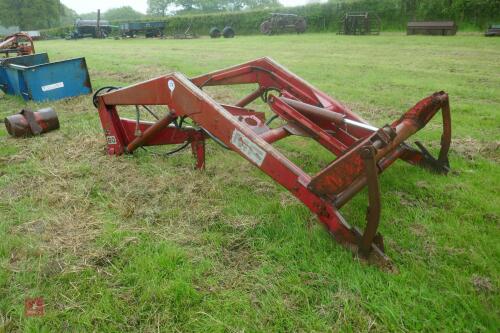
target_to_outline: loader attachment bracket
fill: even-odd
[[[421,154],[423,155],[422,165],[432,171],[441,174],[447,174],[450,170],[449,162],[447,158],[443,161],[435,158],[420,141],[415,141],[415,143],[419,149]]]

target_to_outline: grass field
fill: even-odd
[[[242,158],[209,142],[206,173],[195,172],[189,151],[167,158],[142,152],[117,158],[104,155],[104,137],[90,96],[43,105],[28,104],[33,110],[50,104],[59,113],[62,129],[33,139],[13,139],[0,127],[0,331],[211,332],[352,332],[385,331],[497,332],[500,323],[500,40],[475,35],[450,37],[407,37],[396,33],[377,37],[351,37],[328,34],[241,37],[230,40],[94,40],[37,42],[38,51],[47,51],[52,60],[86,56],[94,87],[130,84],[175,70],[192,76],[267,55],[335,97],[378,126],[395,119],[420,99],[442,89],[450,94],[454,133],[450,160],[454,171],[443,177],[399,162],[382,175],[383,208],[381,228],[388,252],[399,272],[390,273],[362,263],[332,239],[303,205]],[[279,144],[283,151],[311,171],[333,158],[300,138]],[[362,224],[367,204],[365,192],[360,194],[342,210],[348,222]],[[46,304],[44,317],[24,317],[24,300],[29,297],[43,297]],[[437,150],[440,134],[439,116],[418,137]],[[19,99],[7,96],[0,100],[0,117],[11,115],[27,105]],[[238,100],[231,89],[211,91],[220,99]]]

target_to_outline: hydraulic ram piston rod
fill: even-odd
[[[377,132],[378,128],[377,128],[368,124],[356,121],[346,118],[342,115],[329,110],[312,105],[288,98],[284,97],[280,97],[280,99],[290,106],[294,108],[298,111],[307,116],[315,116],[334,123],[339,126],[349,125]]]

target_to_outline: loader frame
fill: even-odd
[[[380,219],[381,203],[378,176],[398,159],[442,173],[449,171],[448,155],[451,139],[451,121],[448,95],[443,92],[436,93],[420,101],[397,121],[380,128],[374,127],[343,105],[268,58],[262,58],[253,61],[190,79],[179,73],[173,73],[121,89],[97,94],[96,104],[107,141],[107,150],[110,155],[132,153],[139,147],[156,145],[189,143],[196,158],[196,168],[201,169],[205,168],[205,140],[211,138],[240,155],[288,190],[315,214],[337,240],[363,257],[381,263],[390,263],[389,258],[385,255],[382,236],[377,232]],[[332,153],[334,160],[316,175],[308,175],[271,144],[292,135],[298,135],[313,139]],[[435,158],[419,143],[420,150],[414,148],[405,142],[409,137],[422,128],[441,109],[444,123],[439,157]],[[368,209],[365,229],[361,230],[348,224],[339,211],[350,199],[365,187],[368,187]],[[220,104],[203,91],[204,86],[251,84],[257,85],[257,89],[233,105]],[[119,118],[118,109],[125,104],[139,108],[162,104],[167,107],[165,115],[154,122]],[[265,113],[252,110],[246,106],[262,97],[273,113],[283,121],[284,125],[271,128],[266,121]],[[189,118],[198,126],[194,127],[182,126],[185,118]]]

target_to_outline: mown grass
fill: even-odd
[[[381,231],[385,236],[387,251],[400,272],[392,274],[364,264],[331,239],[308,210],[277,185],[238,156],[209,143],[206,173],[195,172],[189,152],[166,158],[140,152],[133,156],[109,157],[104,154],[104,141],[97,115],[88,96],[55,103],[28,106],[34,109],[51,104],[60,115],[61,129],[34,139],[12,139],[0,128],[0,331],[218,331],[282,332],[299,331],[427,331],[496,332],[500,326],[499,267],[500,207],[500,39],[488,39],[477,35],[450,37],[408,37],[398,34],[375,37],[353,37],[320,34],[303,36],[239,37],[232,40],[94,40],[37,42],[38,51],[47,51],[52,59],[86,56],[94,86],[128,84],[176,70],[192,76],[262,56],[270,56],[326,92],[338,98],[378,126],[393,120],[423,97],[443,89],[451,95],[454,141],[450,156],[453,172],[445,178],[398,162],[381,177],[383,208]],[[331,156],[302,139],[284,142],[278,146],[309,171],[330,161]],[[361,225],[366,210],[366,195],[360,194],[342,210],[348,221]],[[23,314],[25,297],[43,296],[47,307],[45,317],[27,319]],[[440,133],[440,121],[435,119],[418,137],[437,150]],[[0,117],[8,116],[26,106],[21,100],[7,96],[0,100]],[[231,90],[214,90],[214,94],[221,99],[238,100]]]

